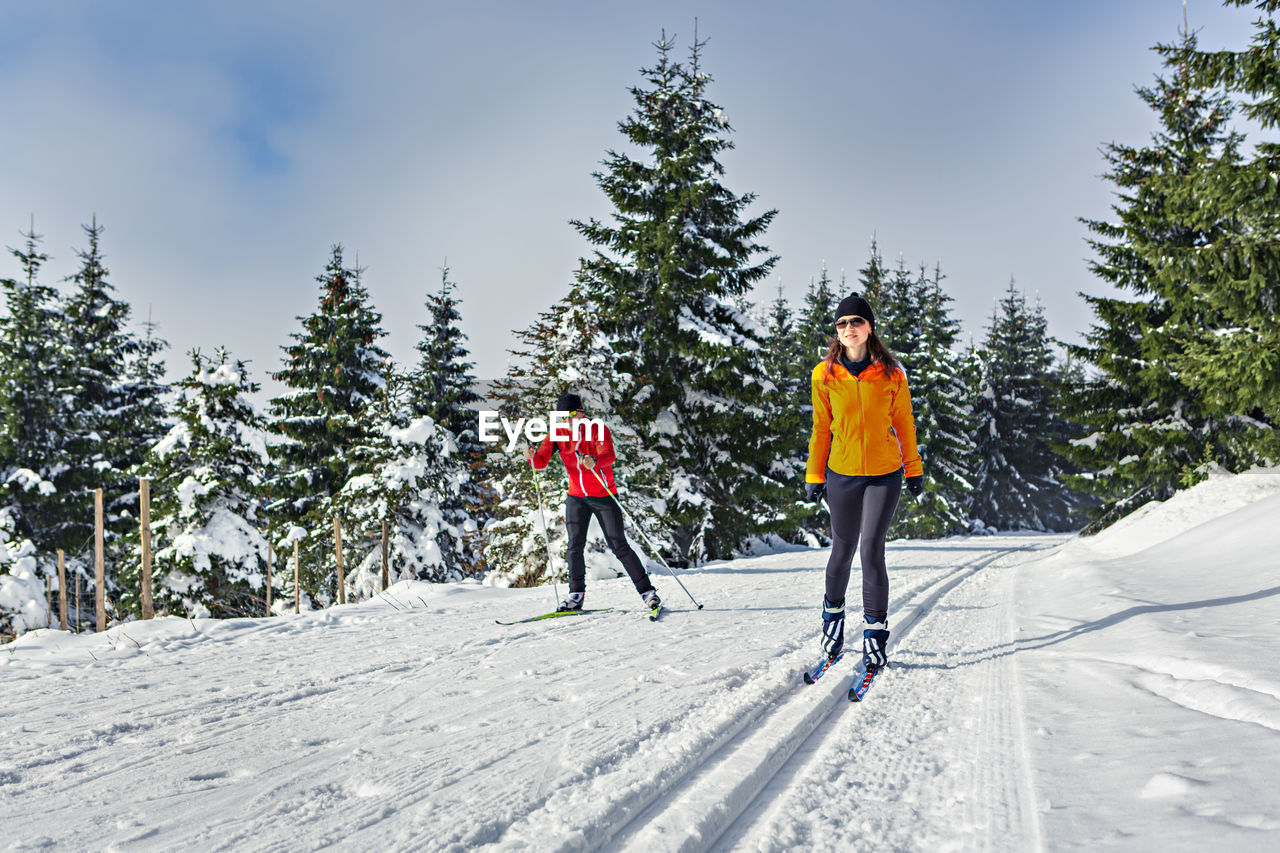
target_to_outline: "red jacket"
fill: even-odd
[[[565,467],[569,485],[569,495],[579,497],[604,497],[617,494],[612,469],[612,465],[616,457],[610,431],[605,426],[601,440],[594,441],[583,438],[576,442],[557,441],[554,450],[558,452]],[[540,445],[532,460],[533,468],[540,470],[546,468],[554,451],[549,435]],[[579,465],[579,455],[593,457],[595,461],[594,470]],[[584,435],[594,435],[594,430],[584,430]],[[599,477],[603,477],[607,490],[601,484]]]

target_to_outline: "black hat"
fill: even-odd
[[[578,394],[567,393],[560,396],[556,402],[555,411],[581,411],[583,407],[581,398]]]
[[[845,316],[855,315],[866,319],[874,332],[875,324],[874,313],[869,303],[856,292],[851,294],[839,303],[836,309],[833,321]]]

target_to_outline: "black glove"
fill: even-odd
[[[924,491],[923,480],[923,475],[914,475],[906,478],[906,484],[908,489],[914,498],[918,500],[922,495]]]
[[[817,503],[822,497],[825,491],[825,483],[816,483],[806,482],[805,489],[806,501],[810,503]]]

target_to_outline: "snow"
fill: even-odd
[[[45,584],[37,572],[36,549],[30,540],[19,538],[15,535],[15,525],[10,508],[0,508],[0,570],[0,630],[0,634],[20,635],[29,630],[48,626],[50,618],[49,609],[46,605]]]
[[[1193,489],[1178,493],[1165,502],[1149,502],[1096,536],[1083,540],[1094,550],[1113,557],[1126,555],[1143,550],[1193,527],[1250,504],[1268,495],[1280,492],[1280,468],[1257,468],[1234,476],[1218,468],[1210,471],[1208,479]]]
[[[56,493],[56,488],[53,483],[43,479],[38,473],[28,468],[17,468],[10,476],[10,481],[15,483],[28,492],[34,489],[41,495],[50,495]]]
[[[402,581],[370,601],[270,619],[155,619],[79,636],[42,628],[0,649],[0,799],[5,849],[235,849],[560,850],[1077,850],[1273,850],[1280,835],[1280,652],[1276,627],[1280,622],[1280,470],[1211,479],[1092,538],[1024,533],[889,543],[891,665],[861,705],[845,700],[853,654],[812,687],[800,685],[799,671],[815,661],[825,551],[802,549],[710,564],[680,573],[701,611],[660,568],[652,575],[671,611],[657,625],[647,622],[627,578],[588,581],[588,605],[614,611],[507,627],[492,623],[549,610],[552,590]]]
[[[254,526],[240,515],[218,506],[205,523],[193,529],[186,529],[175,535],[171,546],[158,552],[157,558],[188,557],[192,559],[192,567],[203,577],[211,570],[210,557],[218,557],[223,561],[232,580],[247,579],[254,588],[262,587],[262,578],[257,571],[246,571],[244,567],[265,559],[267,542]],[[186,592],[191,584],[176,577],[182,574],[175,569],[164,581],[178,592]]]

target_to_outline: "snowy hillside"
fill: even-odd
[[[506,627],[493,623],[548,610],[551,591],[402,583],[375,601],[267,620],[156,620],[83,636],[34,631],[0,651],[0,850],[68,849],[423,850],[1022,850],[1049,849],[1272,850],[1280,838],[1280,473],[1269,471],[1212,480],[1091,540],[1036,534],[890,543],[892,665],[860,705],[845,700],[852,655],[815,686],[802,686],[798,671],[815,660],[824,551],[799,551],[705,566],[681,576],[706,609],[696,612],[670,577],[654,576],[672,610],[658,625],[647,622],[628,581],[591,581],[587,603],[613,612]]]

